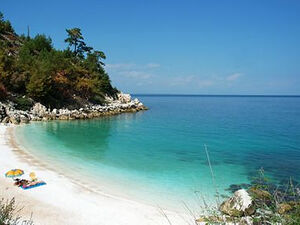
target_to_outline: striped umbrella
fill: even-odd
[[[24,171],[20,169],[13,169],[9,171],[4,175],[7,177],[12,178],[22,176],[24,173]]]

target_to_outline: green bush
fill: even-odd
[[[7,92],[5,87],[0,81],[0,100],[5,100],[7,96]]]
[[[286,216],[285,214],[286,220],[286,224],[289,225],[299,225],[300,223],[300,203],[298,203]]]
[[[29,220],[22,220],[20,216],[18,214],[21,210],[22,209],[17,209],[15,201],[15,200],[13,197],[10,201],[4,200],[3,198],[1,199],[0,200],[0,225],[33,225],[33,223],[31,219]]]
[[[21,110],[29,110],[31,109],[33,105],[33,101],[30,99],[26,97],[17,97],[19,98],[15,98],[15,100],[14,100],[17,105],[16,104],[16,109]]]
[[[109,77],[103,68],[104,64],[102,61],[106,58],[105,54],[101,51],[94,50],[86,44],[80,29],[78,28],[67,29],[67,37],[65,41],[69,46],[64,50],[59,50],[54,48],[52,44],[51,38],[39,34],[32,38],[18,35],[14,33],[7,36],[7,31],[11,30],[9,26],[9,21],[5,21],[0,13],[0,25],[4,28],[0,30],[0,82],[2,82],[8,92],[12,92],[21,95],[30,96],[33,100],[42,102],[43,104],[55,107],[64,103],[75,101],[74,96],[81,98],[86,101],[102,102],[101,97],[106,95],[115,96],[117,91],[111,84]]]

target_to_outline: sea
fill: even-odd
[[[18,127],[14,132],[15,138],[20,148],[37,158],[61,174],[97,192],[141,202],[163,208],[181,211],[188,208],[195,209],[205,204],[216,205],[220,199],[230,195],[233,187],[245,187],[263,174],[267,178],[276,184],[282,184],[291,180],[296,183],[300,181],[300,96],[231,96],[181,95],[136,95],[150,110],[133,113],[129,113],[89,120],[34,122]]]

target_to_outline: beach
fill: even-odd
[[[42,162],[16,147],[11,140],[11,135],[12,129],[18,129],[18,126],[8,126],[0,125],[0,194],[1,198],[8,199],[15,198],[18,208],[23,209],[19,212],[23,219],[28,219],[32,217],[34,224],[48,225],[65,224],[63,225],[74,224],[92,224],[123,225],[128,224],[132,225],[139,224],[152,225],[156,224],[163,225],[169,223],[164,214],[165,212],[172,224],[184,225],[194,221],[189,216],[166,210],[162,213],[160,208],[130,200],[131,199],[124,199],[110,195],[95,193],[87,187],[79,184],[69,179],[64,175],[50,169]],[[45,181],[48,185],[27,190],[23,190],[13,185],[12,178],[5,178],[4,173],[13,168],[19,168],[25,170],[24,178],[28,178],[28,174],[33,171],[36,173],[38,178]]]
[[[224,2],[204,1],[106,1],[60,1],[53,0],[46,7],[33,1],[3,1],[0,10],[0,225],[201,225],[212,224],[237,225],[276,224],[300,225],[300,66],[299,62],[300,42],[300,1],[229,1]]]
[[[299,114],[299,98],[284,97],[225,97],[145,96],[141,99],[150,106],[151,110],[134,114],[130,113],[90,120],[34,122],[21,125],[0,125],[0,197],[7,199],[14,197],[24,219],[32,217],[35,224],[128,224],[132,225],[155,224],[163,225],[178,224],[193,224],[194,220],[187,208],[198,218],[205,213],[201,204],[203,200],[211,206],[215,204],[215,188],[222,194],[231,195],[230,191],[242,184],[246,185],[251,182],[251,177],[255,177],[259,168],[266,168],[265,173],[271,180],[284,182],[284,178],[292,176],[299,181],[299,123],[297,119]],[[25,191],[13,185],[13,181],[3,176],[9,169],[24,169],[27,180],[30,172],[35,172],[39,180],[45,181],[47,185]],[[203,144],[207,144],[208,151],[215,178],[216,187],[214,187]],[[170,224],[159,208],[163,208],[171,222]]]

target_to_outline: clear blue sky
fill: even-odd
[[[29,24],[32,36],[38,33],[50,35],[55,46],[59,48],[65,48],[64,39],[66,35],[65,28],[80,27],[88,44],[107,53],[106,68],[114,85],[125,92],[136,93],[220,94],[300,94],[300,1],[284,0],[235,0],[178,1],[174,0],[148,1],[136,0],[78,1],[62,0],[40,1],[25,0],[27,1],[1,1],[0,9],[13,24],[18,33],[25,33]]]

